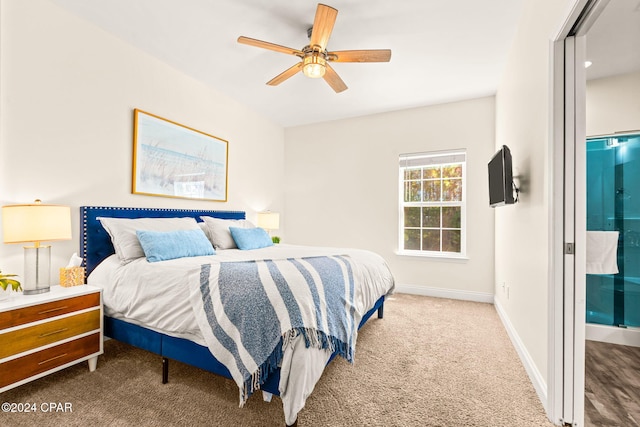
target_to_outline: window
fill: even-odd
[[[462,257],[466,256],[466,231],[465,222],[466,216],[465,201],[466,197],[465,184],[466,162],[466,152],[461,150],[454,151],[426,153],[404,154],[399,157],[400,208],[399,252],[402,254]]]

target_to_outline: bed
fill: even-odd
[[[123,265],[114,248],[115,237],[102,224],[111,218],[129,220],[155,218],[177,219],[194,218],[201,230],[207,230],[202,218],[241,223],[246,221],[244,211],[228,211],[82,206],[81,211],[81,251],[88,283],[102,287],[105,308],[104,333],[109,337],[160,355],[162,362],[162,383],[168,382],[169,359],[176,360],[234,380],[239,384],[241,405],[255,391],[262,390],[265,400],[276,394],[282,398],[286,425],[291,425],[297,422],[297,414],[327,364],[338,354],[352,361],[357,331],[375,314],[382,319],[385,296],[393,291],[393,278],[381,257],[367,251],[275,245],[254,250],[215,250],[215,255],[188,257],[149,263],[144,257]],[[238,269],[246,264],[256,268],[268,269],[275,265],[287,267],[286,263],[316,267],[322,275],[328,262],[343,274],[345,286],[353,301],[350,311],[355,320],[353,342],[349,338],[334,340],[334,334],[306,335],[307,328],[297,328],[289,340],[279,343],[279,347],[250,379],[245,378],[244,390],[238,378],[240,374],[233,360],[243,359],[242,350],[236,350],[240,355],[230,355],[228,350],[216,348],[220,325],[210,320],[214,316],[194,307],[210,303],[210,289],[238,286],[223,280],[248,283],[253,276],[244,277]],[[188,299],[183,285],[160,286],[161,280],[181,281],[183,277],[190,290]],[[331,310],[327,309],[322,314],[326,317],[324,325],[332,327],[337,322],[329,317]],[[141,308],[130,302],[138,298],[155,303]],[[140,293],[142,288],[160,288],[163,292],[150,295]],[[360,291],[360,282],[367,282],[366,290]],[[299,384],[313,383],[304,390]],[[256,313],[252,317],[263,316],[256,308]],[[153,275],[161,271],[160,279]],[[322,278],[319,282],[335,280]],[[353,289],[354,280],[359,287]],[[345,304],[342,298],[337,303]]]

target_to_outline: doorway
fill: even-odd
[[[611,104],[599,109],[603,100],[612,99],[612,90],[600,90],[607,79],[622,80],[629,73],[640,72],[639,36],[630,36],[630,31],[640,31],[640,2],[636,0],[577,0],[554,44],[554,152],[563,160],[554,162],[554,186],[563,195],[554,203],[553,220],[563,222],[561,229],[554,237],[553,261],[556,283],[563,283],[562,289],[553,289],[554,296],[564,303],[555,303],[554,309],[561,314],[563,321],[554,334],[556,338],[553,353],[556,376],[552,376],[551,389],[563,391],[552,398],[561,422],[570,425],[581,426],[585,425],[585,347],[587,310],[594,311],[589,319],[593,320],[599,315],[612,318],[610,328],[624,328],[624,296],[619,293],[626,286],[619,278],[617,286],[614,277],[606,284],[605,272],[586,276],[587,230],[594,226],[600,231],[618,231],[623,237],[627,230],[624,219],[615,218],[615,205],[610,220],[613,225],[608,228],[606,218],[600,222],[587,220],[588,193],[587,150],[587,137],[605,138],[632,132],[640,133],[640,116],[636,113],[630,123],[619,121],[621,114],[609,114],[612,110]],[[628,196],[622,187],[619,195],[614,187],[611,200],[616,204],[616,198],[623,200]],[[612,292],[608,298],[597,300],[597,294],[609,286]],[[588,92],[593,87],[599,87],[599,94],[595,96]],[[604,305],[611,304],[611,314],[602,309]],[[592,61],[592,68],[585,69],[586,60]],[[633,241],[630,233],[623,246]],[[620,38],[620,42],[612,41],[611,35]],[[626,54],[616,50],[627,47]],[[606,50],[597,52],[604,45]],[[616,324],[615,319],[622,320]]]
[[[640,381],[640,328],[640,283],[636,283],[636,276],[640,276],[640,197],[640,161],[637,157],[640,152],[640,16],[640,0],[615,0],[609,1],[586,34],[586,60],[593,62],[586,70],[586,213],[588,235],[610,236],[609,243],[604,240],[596,240],[591,250],[594,256],[609,259],[607,269],[591,271],[587,268],[585,291],[586,295],[584,426],[617,425],[637,425],[640,421],[640,393],[635,385]]]

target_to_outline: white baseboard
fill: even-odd
[[[625,328],[596,324],[587,323],[585,330],[585,338],[589,340],[636,347],[640,347],[640,329],[634,328]]]
[[[498,300],[495,298],[494,306],[520,358],[542,404],[547,414],[550,412],[548,410],[547,385],[543,377],[540,373],[523,343]]]
[[[489,303],[493,303],[494,299],[494,293],[489,293],[439,288],[416,285],[397,284],[394,292],[443,298]]]

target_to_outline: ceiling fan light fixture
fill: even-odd
[[[307,55],[303,59],[303,66],[302,70],[304,75],[311,78],[322,78],[326,71],[326,59],[322,56],[315,52]]]

